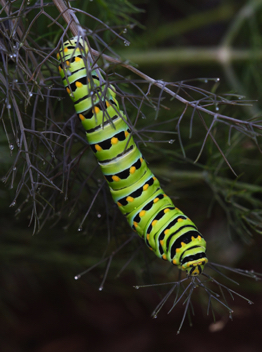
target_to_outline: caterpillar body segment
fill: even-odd
[[[158,180],[148,167],[142,155],[134,141],[130,130],[127,124],[125,115],[119,108],[114,88],[103,81],[102,75],[98,74],[98,70],[89,69],[88,54],[88,48],[84,41],[81,37],[76,37],[64,43],[56,57],[61,61],[59,69],[64,85],[73,102],[77,113],[85,130],[88,142],[97,159],[108,185],[114,201],[118,206],[132,228],[145,241],[147,246],[159,257],[172,263],[192,277],[200,275],[208,261],[206,254],[206,243],[193,222],[174,206],[173,202],[163,191]]]

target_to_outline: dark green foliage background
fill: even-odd
[[[32,226],[28,228],[30,213],[25,211],[15,217],[15,208],[9,208],[14,196],[15,183],[19,181],[19,172],[13,187],[1,183],[0,272],[0,298],[2,347],[3,351],[18,352],[86,351],[92,349],[99,351],[157,351],[166,348],[200,351],[219,351],[226,346],[231,351],[260,351],[261,315],[262,311],[261,284],[235,277],[241,283],[240,287],[229,286],[256,302],[253,307],[239,299],[229,304],[235,312],[233,322],[228,322],[227,313],[223,310],[217,315],[219,332],[212,333],[211,317],[206,318],[206,302],[200,292],[195,292],[193,327],[189,328],[187,320],[180,336],[175,336],[184,308],[178,307],[168,316],[166,307],[155,321],[149,317],[165,290],[147,288],[137,291],[131,286],[142,283],[157,283],[177,280],[173,268],[158,260],[142,246],[138,255],[121,275],[119,279],[114,278],[141,244],[138,238],[114,256],[103,292],[97,291],[105,271],[105,262],[78,281],[73,280],[75,275],[97,263],[105,253],[109,254],[131,236],[132,232],[116,210],[106,188],[98,197],[80,232],[76,231],[97,189],[95,180],[78,201],[75,222],[71,222],[66,208],[56,226],[51,226],[56,219],[50,217],[41,231],[32,237]],[[74,1],[71,5],[95,16],[120,33],[128,24],[137,23],[133,30],[128,28],[126,35],[131,44],[128,48],[108,32],[104,32],[104,40],[123,58],[139,63],[139,69],[155,79],[175,81],[204,77],[220,77],[220,85],[196,82],[197,86],[220,93],[239,93],[254,101],[253,107],[221,107],[219,111],[239,119],[247,119],[261,114],[262,92],[261,60],[255,58],[261,51],[261,29],[262,1],[208,0],[169,0],[133,1],[92,1]],[[174,196],[175,202],[197,225],[207,241],[209,257],[216,262],[261,272],[261,236],[247,225],[252,236],[242,227],[243,214],[241,206],[261,211],[261,154],[252,139],[235,132],[228,147],[228,128],[220,125],[214,132],[215,138],[244,186],[232,187],[234,177],[209,137],[198,163],[194,164],[206,133],[201,124],[194,122],[192,139],[188,138],[190,113],[181,124],[181,135],[187,159],[183,157],[177,135],[173,136],[161,131],[174,131],[176,124],[159,126],[159,133],[146,132],[145,137],[162,143],[148,143],[140,146],[153,171],[158,175],[167,193]],[[48,20],[43,17],[34,24],[31,35],[40,47],[55,47],[63,30],[48,26]],[[236,56],[232,64],[221,64],[212,53],[222,44],[227,42],[230,49],[247,49],[252,55],[249,61]],[[1,176],[5,175],[12,166],[15,154],[10,154],[4,133],[0,135]],[[180,115],[184,107],[174,99],[171,103],[167,97],[163,103],[169,108],[159,110],[158,121],[166,121]],[[53,100],[56,122],[68,118],[74,113],[69,100],[62,103]],[[154,123],[155,112],[145,110],[147,118],[139,120],[136,127],[142,135],[143,129]],[[88,172],[97,165],[88,150],[79,165]],[[95,20],[79,15],[79,22],[94,30],[100,28]],[[199,60],[187,54],[189,47],[204,55]],[[75,155],[84,146],[75,140]],[[128,71],[118,68],[118,73],[135,78]],[[49,7],[53,17],[58,15],[57,9]],[[24,19],[25,27],[31,22],[29,17]],[[102,176],[97,169],[94,180]],[[23,201],[25,193],[20,195],[18,203]],[[169,139],[176,139],[172,145],[168,143]],[[156,97],[160,91],[152,90]],[[221,168],[215,172],[221,162]]]

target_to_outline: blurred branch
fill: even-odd
[[[213,64],[215,63],[223,65],[226,63],[242,62],[252,60],[262,61],[262,50],[254,52],[252,49],[235,49],[225,46],[218,46],[220,47],[202,48],[196,48],[192,47],[164,49],[159,48],[155,50],[145,50],[147,51],[140,50],[136,52],[129,50],[125,50],[125,52],[119,52],[120,56],[124,56],[130,61],[134,62],[139,65],[157,65],[174,64],[182,66],[191,64],[194,65]]]

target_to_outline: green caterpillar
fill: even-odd
[[[105,84],[99,69],[88,70],[88,46],[81,37],[76,37],[64,43],[56,57],[61,61],[59,69],[66,90],[73,101],[77,114],[80,119],[85,130],[88,142],[96,157],[110,189],[111,195],[130,225],[146,243],[149,248],[159,257],[172,263],[182,270],[186,272],[188,276],[197,276],[201,274],[208,260],[206,256],[206,243],[193,222],[176,207],[168,196],[163,191],[158,180],[149,169],[146,162],[134,141],[130,130],[126,122],[126,117],[119,108],[114,88]]]

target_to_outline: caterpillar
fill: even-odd
[[[105,83],[99,69],[89,68],[88,53],[88,46],[81,37],[75,37],[63,43],[56,57],[60,60],[59,70],[65,89],[73,101],[76,112],[85,130],[87,140],[101,168],[103,174],[107,182],[113,199],[133,230],[143,239],[150,250],[154,252],[156,256],[170,262],[181,270],[186,272],[187,276],[197,276],[201,274],[208,260],[206,254],[206,242],[194,223],[181,211],[175,206],[170,198],[164,192],[158,180],[151,171],[137,146],[134,140],[125,115],[121,110],[117,101],[114,87]]]

